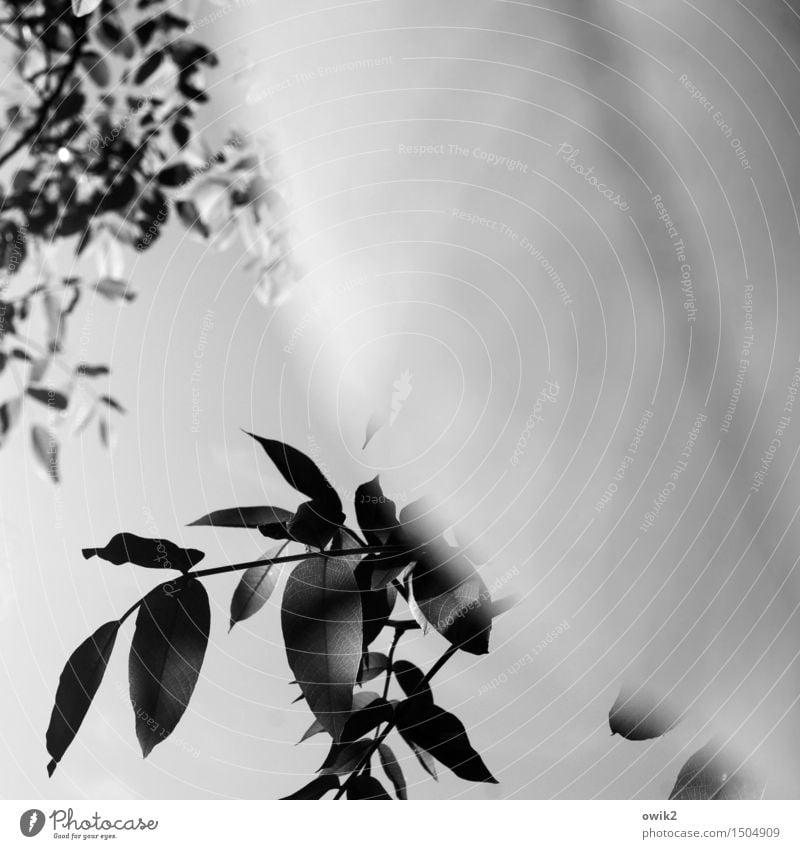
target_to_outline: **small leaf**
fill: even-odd
[[[379,781],[371,776],[363,775],[359,775],[352,780],[348,786],[347,793],[348,800],[391,800],[391,798],[382,786]]]
[[[253,507],[239,507],[217,510],[203,516],[189,524],[189,526],[203,526],[253,528],[274,523],[283,523],[289,520],[292,515],[290,511],[275,507],[265,506],[255,506]]]
[[[394,787],[398,800],[407,800],[407,791],[406,784],[402,770],[391,748],[387,744],[383,743],[378,747],[378,752],[384,771]]]
[[[135,715],[136,732],[144,757],[159,743],[172,733],[186,710],[197,681],[204,658],[210,627],[210,612],[207,592],[199,580],[190,577],[174,584],[162,584],[146,595],[139,610],[129,658],[130,696]]]
[[[334,742],[318,772],[323,775],[348,775],[358,768],[364,757],[373,745],[373,740],[359,740],[344,744]]]
[[[28,387],[27,394],[36,400],[52,409],[60,411],[66,410],[69,404],[69,399],[63,393],[53,390],[40,387]]]
[[[193,171],[184,163],[180,162],[162,169],[156,176],[156,180],[164,186],[172,188],[179,187],[187,182],[192,177]]]
[[[22,398],[18,396],[5,401],[0,407],[0,447],[4,444],[8,435],[18,420],[22,409]]]
[[[369,545],[380,545],[386,543],[390,534],[398,525],[395,503],[383,495],[378,475],[373,480],[361,485],[356,489],[355,498],[355,505],[357,520],[366,540]]]
[[[282,800],[314,800],[319,799],[328,792],[339,788],[339,781],[337,777],[332,775],[322,775],[314,779],[308,784],[293,794],[283,798]]]
[[[485,765],[479,754],[471,746],[464,725],[453,715],[435,705],[416,699],[410,699],[400,703],[396,710],[397,727],[402,737],[408,742],[419,746],[462,779],[476,782],[497,783]]]
[[[230,612],[230,630],[236,623],[251,617],[263,607],[275,589],[279,567],[272,564],[262,564],[245,570],[237,586],[231,601]],[[264,554],[264,559],[276,558],[284,546],[280,546],[272,549]]]
[[[99,397],[99,401],[103,403],[112,409],[120,413],[124,414],[125,410],[120,403],[113,398],[107,395],[103,395]]]
[[[366,430],[365,440],[362,446],[362,450],[364,450],[378,431],[388,423],[388,415],[384,412],[374,412],[371,416],[368,422]]]
[[[59,483],[58,458],[58,443],[53,433],[46,427],[38,424],[33,426],[31,431],[34,455],[41,466],[55,483]]]
[[[137,294],[132,290],[127,282],[120,279],[109,277],[103,277],[94,286],[95,291],[110,300],[122,300],[133,301]]]
[[[97,556],[116,565],[129,563],[147,568],[174,569],[185,572],[201,561],[205,556],[204,552],[194,549],[185,549],[165,539],[143,538],[131,533],[124,532],[114,535],[104,548],[86,548],[81,551],[86,559]]]
[[[420,764],[423,768],[434,780],[438,782],[438,775],[434,759],[423,749],[410,740],[405,741],[417,758]]]
[[[412,663],[404,660],[394,661],[392,670],[399,685],[407,697],[423,700],[431,704],[434,702],[430,686],[425,680],[425,676],[419,668]]]
[[[135,85],[140,85],[156,72],[163,62],[164,54],[162,50],[157,50],[149,55],[139,67],[134,77],[134,81]]]
[[[91,377],[104,376],[110,373],[109,367],[105,365],[91,365],[82,363],[75,366],[75,374],[87,377]]]
[[[353,742],[364,736],[383,723],[392,721],[394,714],[394,710],[391,704],[381,697],[371,701],[366,707],[353,711],[345,724],[341,737],[343,743]]]
[[[337,506],[329,501],[318,499],[300,504],[296,512],[286,524],[285,529],[291,539],[301,543],[322,549],[328,544],[337,530],[345,520],[345,516]]]
[[[55,698],[55,702],[46,735],[47,750],[52,759],[47,768],[50,777],[79,730],[102,680],[113,649],[119,625],[119,621],[112,621],[101,626],[72,653],[61,674]]]
[[[289,665],[312,711],[335,740],[339,737],[352,707],[354,686],[361,658],[362,638],[361,606],[357,586],[351,570],[341,559],[316,557],[302,562],[289,576],[284,593],[281,615],[282,628]]]
[[[360,673],[358,677],[358,683],[365,683],[374,679],[385,673],[388,668],[388,658],[385,654],[378,652],[367,652],[363,658]]]
[[[95,50],[88,50],[81,54],[80,61],[86,70],[93,82],[99,87],[104,88],[109,85],[111,78],[111,72],[108,64]]]
[[[653,739],[661,736],[673,728],[679,718],[662,702],[658,702],[642,691],[636,691],[623,687],[609,713],[609,724],[612,735],[619,734],[630,741],[639,741]]]

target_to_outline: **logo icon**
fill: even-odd
[[[45,816],[42,810],[36,809],[29,809],[22,814],[20,818],[20,830],[23,835],[29,837],[33,837],[39,834],[45,825]]]

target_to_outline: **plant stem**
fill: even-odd
[[[345,793],[349,785],[370,760],[374,754],[395,726],[396,721],[393,717],[386,725],[382,733],[374,741],[351,774],[341,786],[334,799],[340,799]],[[459,645],[450,645],[434,664],[428,672],[407,697],[409,699],[425,686],[429,684],[432,679],[459,649]]]

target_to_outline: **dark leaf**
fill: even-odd
[[[384,722],[390,722],[394,715],[394,710],[391,704],[382,698],[372,699],[368,705],[352,713],[345,724],[341,739],[343,743],[353,742],[364,736]]]
[[[384,673],[388,668],[388,658],[385,654],[378,652],[366,652],[363,657],[360,671],[357,682],[362,684],[375,679]]]
[[[435,705],[416,699],[411,699],[400,703],[396,709],[397,728],[406,741],[420,747],[462,779],[476,782],[497,783],[485,765],[480,756],[471,746],[464,725],[453,715]]]
[[[184,163],[177,163],[163,169],[156,175],[156,179],[163,185],[171,188],[178,187],[186,183],[191,178],[193,171]]]
[[[290,511],[275,507],[265,506],[255,506],[253,507],[239,507],[217,510],[203,516],[189,524],[189,526],[208,526],[238,528],[257,528],[262,525],[285,522],[293,516]]]
[[[28,396],[31,397],[52,409],[60,411],[67,409],[69,402],[67,396],[60,392],[50,389],[39,387],[28,387],[27,392]]]
[[[282,799],[284,800],[314,800],[319,799],[328,792],[339,788],[339,781],[337,777],[333,775],[322,775],[314,779],[308,784],[294,793]]]
[[[89,377],[105,376],[110,373],[109,367],[105,365],[91,365],[82,363],[75,366],[75,373],[82,376]]]
[[[407,800],[407,795],[406,784],[402,770],[391,748],[383,742],[378,748],[378,752],[381,763],[386,774],[393,786],[398,799],[403,800]]]
[[[97,556],[116,565],[129,563],[147,568],[174,569],[185,572],[201,561],[205,555],[202,551],[183,548],[165,539],[143,538],[131,533],[122,533],[115,534],[104,548],[86,548],[81,551],[86,559]]]
[[[125,410],[120,403],[113,398],[106,395],[99,396],[99,401],[103,403],[112,409],[120,413],[125,413]]]
[[[374,741],[370,740],[360,740],[346,744],[333,743],[322,765],[318,771],[323,775],[346,775],[351,773],[360,765],[362,760],[372,746]]]
[[[364,651],[374,641],[383,629],[391,614],[396,601],[397,591],[394,586],[390,585],[376,589],[371,588],[375,567],[372,561],[365,557],[357,565],[355,569],[355,577],[361,593],[363,627],[364,631]]]
[[[260,610],[268,600],[276,585],[279,567],[269,564],[262,564],[245,570],[237,586],[231,601],[230,612],[230,630],[238,622],[242,621],[252,616]],[[272,549],[264,554],[264,560],[276,557],[283,546]]]
[[[347,793],[348,800],[391,800],[391,797],[386,792],[378,780],[371,776],[361,775],[354,778],[348,786]]]
[[[325,477],[311,459],[296,449],[281,442],[260,437],[245,431],[260,444],[283,477],[291,486],[304,494],[313,501],[326,503],[341,513],[341,501]]]
[[[178,146],[181,148],[188,144],[191,138],[191,130],[185,123],[176,121],[172,126],[171,130],[173,138]]]
[[[79,730],[102,680],[114,645],[119,625],[118,620],[103,624],[73,652],[62,671],[56,693],[54,705],[46,735],[47,750],[52,759],[47,768],[50,777]]]
[[[0,407],[0,447],[4,444],[10,432],[18,420],[22,407],[22,399],[18,396],[5,401]]]
[[[75,89],[64,96],[57,104],[51,115],[50,122],[55,123],[67,120],[77,115],[83,109],[85,102],[85,95],[80,91]]]
[[[160,742],[172,733],[187,707],[197,681],[204,658],[210,627],[210,610],[206,590],[198,580],[190,578],[158,586],[145,597],[139,610],[129,658],[130,697],[136,718],[136,732],[144,757]]]
[[[359,486],[355,494],[355,505],[357,520],[367,542],[371,545],[380,545],[386,543],[392,530],[398,526],[395,503],[383,495],[378,475],[373,480]]]
[[[37,424],[31,430],[34,455],[41,466],[55,483],[59,483],[58,458],[58,443],[54,435],[48,428]]]
[[[108,277],[100,279],[95,286],[95,291],[110,300],[118,300],[123,299],[129,301],[135,300],[136,293],[130,288],[128,282],[121,280]]]
[[[289,665],[311,710],[336,741],[339,737],[352,707],[354,686],[361,658],[362,628],[360,598],[352,571],[341,559],[315,557],[303,562],[292,571],[286,584],[281,614],[282,628]]]
[[[345,516],[337,506],[329,500],[318,499],[302,503],[294,514],[286,524],[286,531],[291,539],[307,545],[323,548],[329,543],[337,529],[345,521]]]
[[[434,703],[430,685],[424,680],[425,676],[419,668],[412,663],[404,660],[394,661],[392,670],[398,683],[407,697],[423,700],[431,704]]]
[[[634,741],[648,740],[661,736],[674,727],[678,719],[664,703],[655,700],[640,690],[636,691],[623,687],[609,713],[609,724],[612,734],[619,734],[629,740]]]
[[[351,716],[381,697],[377,693],[368,691],[363,691],[354,694],[353,699],[353,709]],[[302,736],[297,745],[314,736],[325,731],[325,729],[319,721],[315,720]]]
[[[134,77],[134,84],[140,85],[156,72],[161,65],[164,58],[164,54],[162,50],[157,50],[149,55],[139,67]]]

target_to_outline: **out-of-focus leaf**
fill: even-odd
[[[230,608],[230,630],[235,624],[252,616],[260,610],[268,600],[275,588],[280,567],[272,564],[263,564],[258,566],[254,566],[244,571],[233,595]],[[277,557],[283,546],[279,546],[267,551],[264,555],[264,560]]]
[[[171,188],[179,187],[189,181],[193,173],[191,169],[184,163],[180,162],[162,169],[155,177],[161,185]]]
[[[691,756],[681,769],[674,786],[669,796],[669,800],[733,800],[754,799],[760,797],[752,783],[745,775],[738,760],[722,746],[712,741]]]
[[[80,60],[93,82],[99,87],[104,88],[109,85],[111,78],[110,67],[103,57],[95,51],[89,50],[81,54]]]
[[[356,769],[373,744],[373,740],[357,740],[359,741],[343,744],[333,742],[326,758],[318,772],[323,775],[347,775]]]
[[[367,706],[352,712],[343,729],[341,739],[342,743],[353,742],[364,736],[384,722],[390,722],[394,715],[394,710],[391,704],[381,697],[371,701]]]
[[[262,525],[285,522],[293,516],[291,512],[282,508],[266,506],[255,506],[251,507],[238,507],[213,511],[190,523],[189,526],[204,526],[250,528],[257,528]]]
[[[101,0],[71,0],[72,12],[78,17],[82,17],[91,14],[100,4]]]
[[[339,739],[353,703],[353,690],[361,657],[362,641],[361,605],[357,586],[351,570],[341,559],[316,557],[302,562],[289,576],[284,593],[281,616],[282,628],[289,665],[311,710],[335,740]]]
[[[122,300],[131,301],[135,299],[136,293],[132,290],[127,282],[123,280],[109,277],[104,277],[99,280],[94,287],[97,292],[110,300]]]
[[[371,776],[361,775],[352,779],[347,789],[347,796],[348,800],[391,800],[391,798],[377,779]]]
[[[365,683],[374,679],[385,673],[388,668],[388,658],[385,654],[378,652],[366,652],[363,657],[360,672],[358,678],[358,683]]]
[[[87,377],[91,377],[104,376],[110,373],[109,367],[105,365],[93,365],[81,363],[75,367],[75,374]]]
[[[80,113],[85,104],[85,95],[79,89],[74,89],[68,93],[58,101],[50,117],[50,123],[52,124],[67,120],[74,117]]]
[[[308,784],[294,793],[281,800],[315,800],[320,798],[330,791],[339,789],[339,781],[337,777],[333,775],[322,775],[314,779]]]
[[[139,609],[129,659],[130,696],[136,719],[136,732],[144,757],[159,743],[172,733],[187,707],[196,684],[204,658],[210,627],[210,611],[207,593],[200,581],[190,578],[157,587],[146,596]]]
[[[55,436],[47,427],[38,424],[33,426],[31,432],[34,455],[38,463],[55,483],[59,483],[58,456],[58,443]]]
[[[147,568],[175,569],[185,573],[205,557],[204,552],[194,549],[185,549],[165,539],[143,538],[131,533],[124,532],[114,535],[104,548],[84,548],[82,552],[85,559],[97,556],[116,565],[129,563]]]
[[[148,56],[139,67],[134,77],[134,81],[135,85],[140,85],[144,82],[158,70],[162,63],[164,58],[164,54],[162,50],[157,50]]]
[[[378,747],[378,752],[381,763],[386,774],[393,786],[398,799],[401,800],[407,800],[407,789],[406,784],[402,770],[391,748],[387,744],[383,743]]]
[[[119,625],[119,621],[111,621],[101,626],[72,653],[61,674],[55,698],[55,702],[46,735],[47,750],[52,758],[47,767],[50,777],[79,730],[102,680],[114,645]]]
[[[22,398],[18,396],[5,401],[0,407],[0,448],[4,444],[11,430],[19,419],[22,407]]]
[[[657,738],[672,729],[679,719],[666,704],[653,698],[642,690],[636,691],[623,686],[609,713],[609,726],[613,735],[618,734],[631,741],[641,741]]]
[[[429,547],[418,560],[411,574],[410,586],[413,599],[427,622],[454,645],[471,654],[484,654],[488,652],[489,636],[492,624],[490,592],[474,568],[456,549],[443,546]]]
[[[357,520],[366,540],[369,545],[377,545],[386,544],[390,534],[398,525],[395,503],[384,496],[378,475],[373,480],[361,485],[356,489],[355,498],[355,505]]]
[[[406,741],[420,747],[462,779],[475,782],[497,783],[478,754],[470,744],[464,725],[453,715],[435,705],[416,699],[410,699],[399,703],[395,713],[398,731]]]
[[[433,698],[430,686],[425,680],[425,676],[419,668],[412,663],[404,660],[398,660],[393,663],[392,670],[398,683],[407,697],[422,700],[432,704]]]
[[[52,409],[60,411],[66,410],[69,404],[69,400],[66,395],[58,391],[41,387],[28,387],[27,392],[28,396],[36,400]]]
[[[109,396],[105,395],[101,395],[98,400],[105,405],[119,413],[124,414],[125,410],[121,404],[113,398]]]

